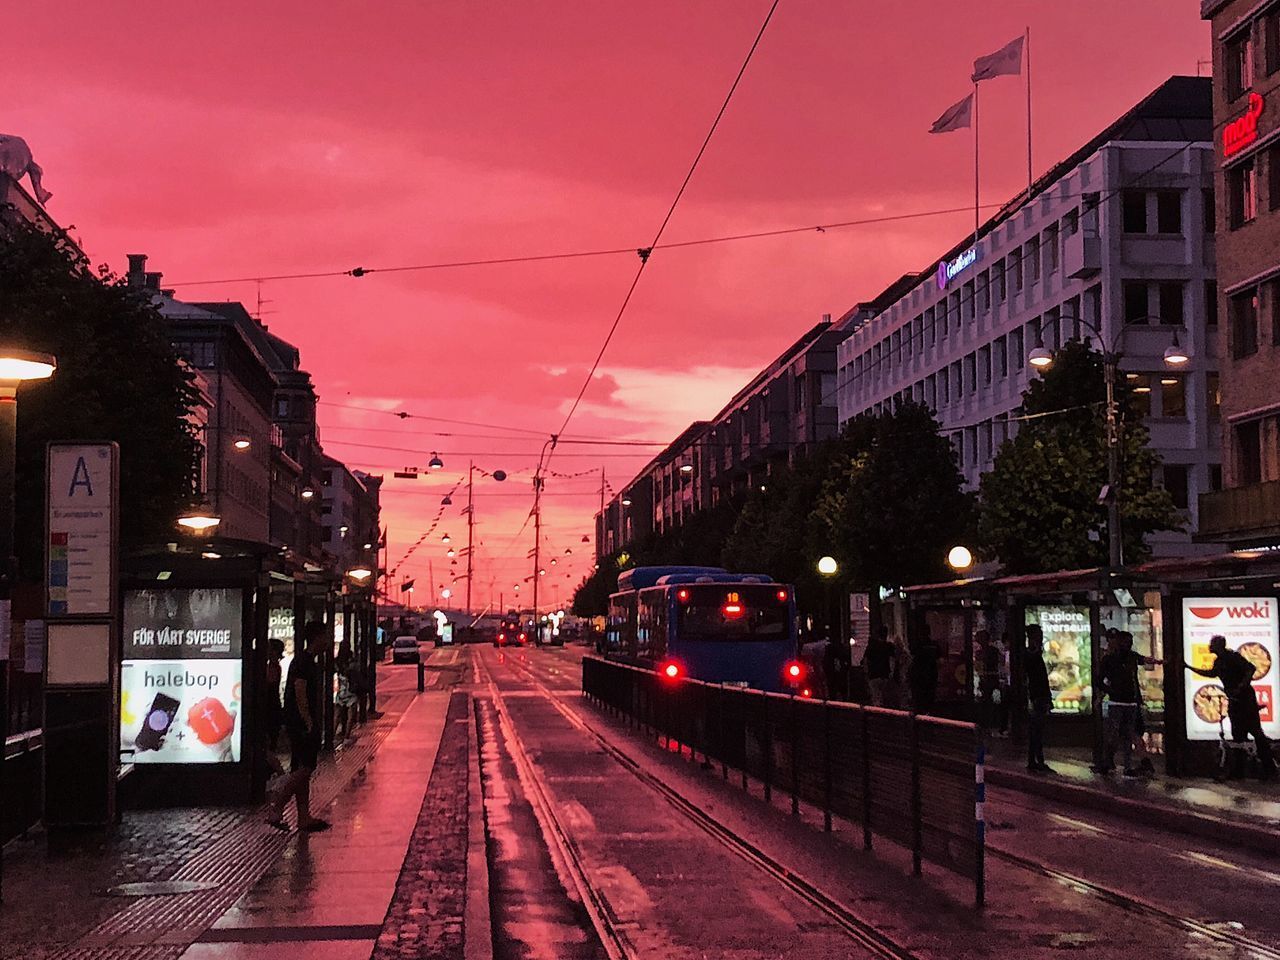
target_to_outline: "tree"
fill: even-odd
[[[52,440],[115,440],[120,446],[122,540],[126,546],[173,534],[176,515],[191,493],[197,441],[186,418],[198,398],[188,374],[179,366],[168,338],[166,323],[155,309],[132,294],[103,267],[94,275],[67,241],[19,221],[0,231],[0,336],[8,344],[56,355],[59,368],[52,379],[20,388],[18,427],[16,549],[26,579],[39,579],[44,551],[45,444]]]
[[[1108,559],[1105,503],[1099,503],[1099,494],[1107,480],[1105,430],[1105,380],[1102,354],[1079,340],[1068,341],[1053,361],[1024,391],[1021,409],[1025,417],[1017,436],[1001,445],[990,472],[981,480],[979,520],[980,544],[984,557],[999,560],[1009,573],[1031,573],[1105,565]],[[1161,458],[1148,446],[1149,434],[1135,408],[1133,394],[1123,382],[1117,386],[1121,421],[1119,447],[1121,465],[1120,501],[1123,551],[1128,563],[1149,557],[1148,536],[1157,530],[1176,530],[1181,526],[1171,497],[1153,481]]]
[[[883,416],[862,415],[849,422],[812,510],[817,522],[814,532],[823,539],[813,553],[831,553],[841,565],[842,579],[864,586],[879,584],[898,585],[937,581],[948,576],[945,558],[949,548],[970,538],[973,521],[973,498],[963,491],[963,482],[951,443],[939,433],[939,425],[924,405],[908,403]]]

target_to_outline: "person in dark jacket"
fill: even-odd
[[[1138,667],[1158,665],[1161,661],[1140,656],[1133,649],[1133,636],[1131,632],[1113,629],[1108,632],[1109,651],[1101,660],[1099,670],[1103,695],[1104,736],[1101,766],[1096,768],[1097,772],[1108,773],[1113,771],[1116,749],[1120,748],[1126,776],[1134,777],[1154,773],[1153,766],[1142,747],[1142,695]],[[1135,747],[1139,752],[1140,766],[1134,766],[1132,760]]]
[[[1029,707],[1028,722],[1028,754],[1027,769],[1031,772],[1053,772],[1044,760],[1043,747],[1044,726],[1052,707],[1052,694],[1043,657],[1043,635],[1041,627],[1036,623],[1026,626],[1026,649],[1024,655],[1024,671]]]
[[[1259,705],[1252,685],[1255,669],[1253,664],[1239,652],[1228,649],[1224,635],[1214,635],[1210,640],[1209,649],[1215,656],[1214,664],[1208,669],[1199,669],[1187,663],[1187,668],[1197,675],[1220,679],[1228,700],[1228,715],[1231,725],[1233,742],[1243,743],[1249,735],[1254,738],[1261,779],[1270,779],[1275,775],[1276,767],[1269,740],[1262,729]]]

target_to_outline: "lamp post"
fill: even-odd
[[[0,600],[9,601],[16,574],[14,547],[16,465],[17,389],[22,381],[48,379],[56,371],[57,363],[53,355],[0,347]],[[0,748],[2,748],[8,733],[8,698],[9,668],[7,644],[0,662]],[[4,756],[0,749],[0,797],[3,793]],[[0,903],[3,898],[2,873],[0,873]]]
[[[972,567],[973,561],[972,553],[966,546],[956,545],[951,548],[947,555],[947,563],[956,573],[961,574],[965,573]]]
[[[478,472],[493,479],[497,482],[504,482],[507,476],[504,470],[497,470],[490,472],[475,466],[473,462],[469,462],[468,483],[468,499],[465,511],[467,515],[468,531],[467,562],[466,613],[469,619],[472,614],[472,587],[474,560],[474,507],[473,496],[474,474]],[[451,549],[448,554],[453,555]]]
[[[1124,323],[1109,344],[1098,325],[1082,317],[1065,315],[1058,318],[1047,320],[1037,326],[1035,347],[1028,356],[1028,363],[1039,370],[1047,369],[1054,361],[1054,354],[1043,344],[1043,330],[1048,323],[1056,323],[1060,320],[1069,320],[1084,326],[1094,333],[1103,347],[1103,358],[1105,389],[1105,431],[1107,483],[1102,496],[1107,507],[1108,529],[1108,567],[1112,572],[1123,566],[1123,551],[1120,508],[1121,482],[1119,463],[1119,415],[1115,383],[1122,355],[1119,351],[1119,345],[1129,327],[1130,321]],[[1180,345],[1175,327],[1173,334],[1173,343],[1164,351],[1163,358],[1167,366],[1178,368],[1189,362],[1189,352]]]

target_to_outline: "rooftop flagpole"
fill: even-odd
[[[1027,201],[1031,200],[1033,181],[1033,174],[1032,151],[1033,147],[1032,130],[1032,94],[1031,61],[1030,31],[1027,25],[1025,32],[1025,39],[1024,43],[1027,131],[1027,176],[1028,184]]]

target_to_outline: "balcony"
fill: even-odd
[[[1271,539],[1280,539],[1280,480],[1273,480],[1201,495],[1199,502],[1199,528],[1196,535],[1196,540],[1236,542]]]
[[[1097,275],[1101,269],[1101,239],[1097,233],[1080,229],[1063,239],[1063,264],[1064,274],[1073,279],[1079,279]]]

